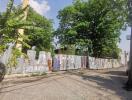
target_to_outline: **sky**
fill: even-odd
[[[71,5],[73,0],[30,0],[30,6],[36,11],[40,14],[48,18],[49,19],[53,19],[53,25],[56,30],[59,24],[59,22],[56,16],[57,16],[59,10],[63,9],[66,6]],[[126,40],[126,35],[130,35],[130,28],[128,27],[125,31],[121,31],[121,37],[120,35],[121,41],[119,45],[119,47],[124,51],[128,51],[129,53],[130,49],[129,51],[130,45],[130,40]],[[1,12],[5,11],[8,0],[0,0],[0,10]],[[22,0],[13,0],[15,1],[15,5],[21,4]]]

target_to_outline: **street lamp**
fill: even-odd
[[[131,30],[130,43],[130,52],[129,65],[128,78],[128,80],[126,84],[126,88],[128,91],[132,91],[132,0],[128,0],[128,4],[129,14],[129,18]]]

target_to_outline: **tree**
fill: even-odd
[[[120,38],[119,39],[120,34],[120,30],[122,29],[125,24],[127,16],[126,5],[127,4],[126,0],[75,0],[73,3],[73,5],[65,7],[65,8],[59,11],[58,19],[60,20],[60,25],[56,32],[55,31],[56,34],[54,35],[58,36],[60,44],[64,45],[71,44],[76,46],[77,47],[82,47],[82,43],[83,45],[83,47],[88,48],[90,55],[96,57],[113,57],[117,58],[119,55],[119,51],[120,51],[117,44],[119,42]],[[118,56],[113,56],[113,55],[117,55]]]
[[[33,22],[24,20],[22,20],[24,16],[24,11],[25,11],[27,7],[26,7],[23,9],[17,9],[13,6],[14,0],[9,0],[9,3],[8,3],[6,11],[4,13],[0,13],[0,55],[4,52],[7,47],[8,42],[9,43],[13,43],[15,44],[13,48],[12,55],[10,59],[9,65],[15,66],[16,64],[16,60],[19,56],[23,54],[23,53],[16,48],[16,44],[19,43],[23,44],[23,46],[30,47],[25,41],[26,39],[27,41],[27,37],[26,35],[22,35],[17,31],[20,29],[25,29],[32,30],[34,29],[39,30],[43,30],[39,27],[35,27],[37,26],[33,25]],[[23,41],[20,41],[19,38],[23,38]]]
[[[29,10],[27,18],[27,21],[31,22],[36,26],[42,29],[40,30],[36,29],[28,30],[29,29],[25,30],[25,33],[28,37],[28,41],[26,41],[31,47],[34,46],[36,46],[37,51],[41,51],[44,50],[49,51],[51,49],[52,45],[52,40],[53,34],[52,36],[53,31],[52,22],[53,21],[49,20],[43,16],[40,15],[36,12],[30,7]]]
[[[20,42],[25,45],[28,45],[25,42],[21,41],[18,40],[19,37],[23,37],[25,36],[21,36],[21,35],[18,31],[18,29],[24,29],[29,28],[27,29],[31,28],[28,26],[32,26],[32,23],[27,21],[22,20],[24,16],[24,14],[23,13],[26,8],[18,10],[14,10],[13,4],[14,2],[14,0],[9,0],[9,2],[7,6],[6,12],[0,14],[0,49],[1,53],[6,49],[7,43],[15,43],[15,45]]]
[[[0,56],[2,52],[3,53],[6,48],[7,43],[14,42],[16,43],[18,39],[19,33],[17,33],[17,29],[23,26],[23,22],[17,21],[21,19],[20,15],[22,11],[22,9],[19,13],[18,11],[15,16],[14,12],[13,14],[12,11],[14,0],[9,0],[9,2],[5,13],[0,13]],[[1,61],[0,64],[0,83],[4,78],[4,76],[6,72],[6,68],[4,67],[6,67]]]

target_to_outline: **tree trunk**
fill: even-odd
[[[23,20],[26,20],[27,17],[27,14],[28,14],[28,5],[29,5],[29,0],[23,0],[23,5],[22,5],[22,9],[25,9],[26,8],[26,10],[24,11],[24,17],[23,17]],[[22,44],[21,43],[18,43],[16,44],[16,48],[18,48],[20,51],[22,51]],[[24,35],[24,29],[18,29],[18,33],[22,36]],[[23,38],[21,37],[18,38],[19,41],[23,41]],[[27,7],[27,8],[26,7]]]
[[[128,74],[128,80],[126,84],[126,88],[128,91],[132,91],[132,24],[131,27],[131,33],[130,46],[130,54],[129,63],[130,63],[128,67],[129,67]]]

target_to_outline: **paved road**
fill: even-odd
[[[83,71],[76,71],[62,72],[56,73],[52,75],[47,77],[43,76],[39,77],[34,77],[17,79],[15,78],[10,80],[6,80],[1,84],[0,95],[0,100],[132,100],[132,92],[126,92],[126,91],[122,89],[124,83],[126,82],[127,78],[125,75],[124,70],[124,68],[120,68],[122,69],[114,69],[107,71],[106,70],[102,71],[91,71],[87,70]]]

